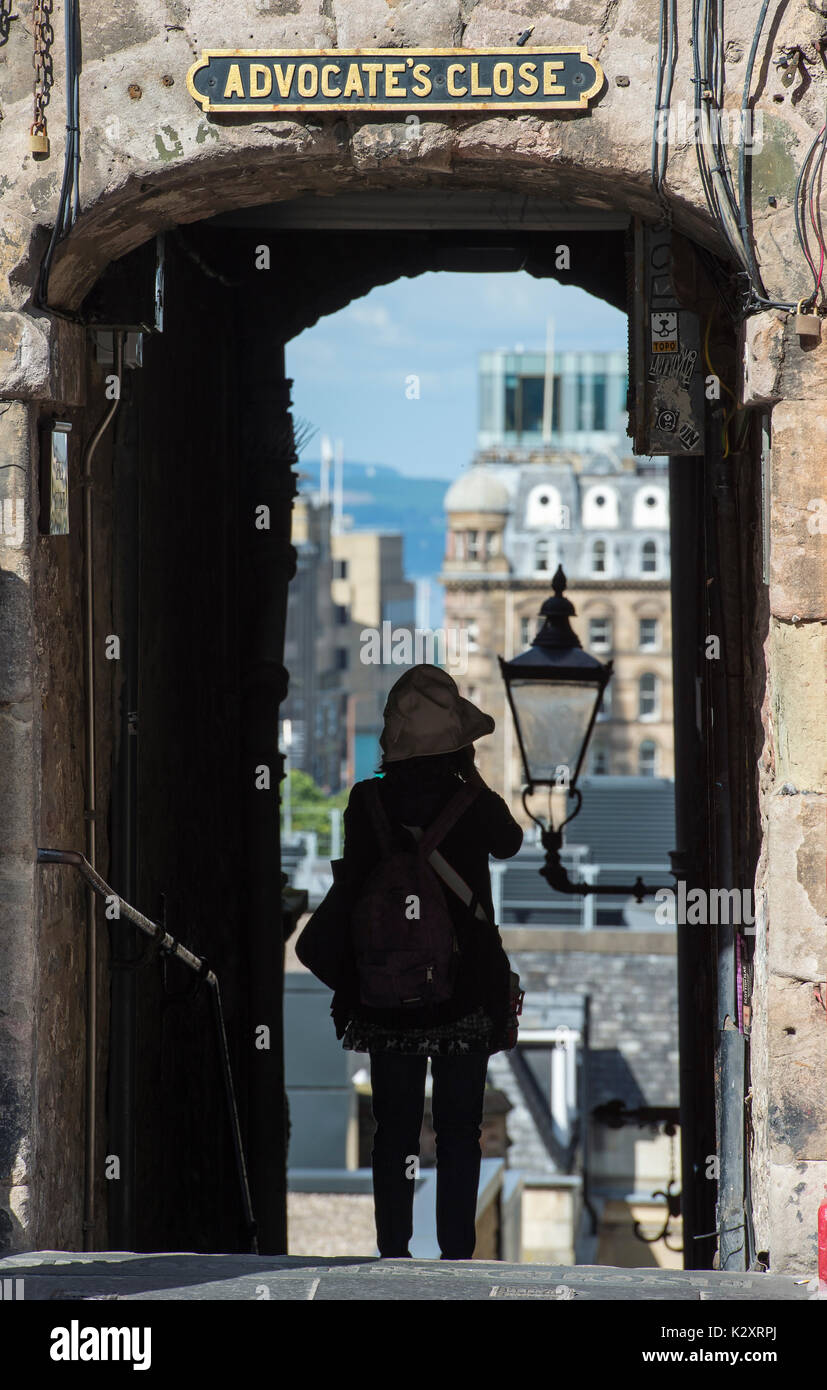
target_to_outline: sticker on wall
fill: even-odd
[[[653,353],[676,353],[678,349],[678,312],[657,312],[650,315],[651,323],[651,349]]]

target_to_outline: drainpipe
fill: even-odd
[[[718,1207],[719,1269],[744,1271],[748,1266],[745,1213],[744,1146],[745,1042],[740,1026],[737,998],[738,974],[735,940],[737,927],[730,921],[715,927],[717,974],[717,1064],[719,1131],[718,1149],[719,1159]],[[711,631],[721,638],[721,658],[709,663],[711,710],[714,714],[710,733],[712,782],[711,801],[714,811],[711,866],[717,887],[734,888],[733,837],[730,776],[728,686],[729,645],[726,640],[725,567],[738,552],[731,471],[735,464],[722,460],[717,428],[712,427],[709,463],[712,484],[706,514],[707,526],[706,549],[708,565]]]
[[[94,870],[97,866],[96,823],[96,759],[93,531],[92,464],[96,450],[118,408],[123,364],[123,334],[115,331],[115,375],[117,379],[117,394],[100,423],[86,444],[83,456],[81,485],[84,491],[83,527],[83,617],[85,684],[86,746],[85,766],[86,788],[86,858]],[[83,1250],[94,1250],[95,1204],[95,1142],[97,1122],[96,1090],[97,1018],[97,964],[95,892],[87,886],[86,913],[86,987],[85,1076],[86,1107],[85,1120]]]
[[[120,668],[119,717],[116,723],[111,796],[111,879],[121,887],[121,897],[133,903],[137,896],[137,725],[140,526],[138,412],[123,381],[122,407],[115,425],[116,447],[113,470],[114,628],[122,637]],[[121,919],[110,921],[109,1038],[108,1081],[107,1087],[108,1151],[120,1157],[119,1181],[108,1183],[108,1247],[118,1250],[135,1250],[135,1125],[137,961],[139,952],[135,926],[121,914]]]
[[[707,839],[706,804],[698,783],[703,776],[704,754],[698,718],[698,654],[703,648],[702,611],[705,576],[700,542],[703,534],[703,473],[678,458],[670,460],[671,546],[671,593],[674,703],[676,848],[671,861],[676,880],[686,880],[693,886],[706,886]],[[707,1158],[716,1149],[712,1023],[714,994],[711,954],[702,927],[677,924],[678,1019],[683,1240],[685,1269],[710,1269],[715,1246],[715,1185],[707,1176]]]

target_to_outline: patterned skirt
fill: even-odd
[[[490,1054],[494,1028],[492,1021],[481,1006],[457,1021],[420,1028],[385,1027],[373,1022],[353,1019],[348,1024],[341,1043],[344,1049],[360,1052],[393,1051],[405,1054],[435,1056],[479,1053]]]

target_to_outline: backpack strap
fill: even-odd
[[[447,803],[429,827],[422,834],[420,849],[428,857],[460,817],[476,798],[480,790],[479,786],[463,785]]]
[[[491,920],[479,900],[478,896],[437,850],[433,850],[428,857],[428,862],[438,875],[469,908],[473,916],[490,925]],[[420,843],[424,834],[420,827],[407,827]]]
[[[417,826],[405,826],[417,842],[420,852],[424,854],[435,872],[469,908],[477,919],[489,923],[490,919],[479,901],[477,896],[462,877],[435,848],[479,793],[480,787],[464,785],[446,805],[426,832]]]

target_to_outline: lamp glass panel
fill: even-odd
[[[569,768],[569,776],[573,778],[599,693],[595,685],[576,682],[524,680],[512,679],[510,688],[514,707],[519,725],[531,780],[536,783],[552,782],[559,777],[561,768]]]

